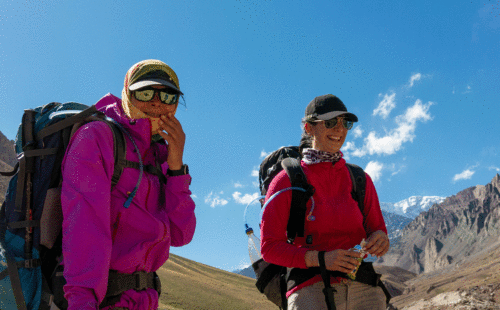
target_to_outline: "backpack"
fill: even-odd
[[[61,165],[72,134],[83,124],[93,121],[103,121],[111,128],[113,135],[115,164],[112,179],[112,188],[117,183],[125,166],[145,170],[141,163],[128,162],[125,158],[126,147],[124,133],[131,139],[130,135],[115,121],[106,117],[93,106],[89,107],[80,103],[70,102],[64,104],[53,102],[46,105],[25,111],[16,137],[15,148],[19,160],[12,172],[1,172],[5,176],[11,176],[5,199],[0,209],[0,284],[0,296],[11,289],[18,309],[47,309],[58,296],[64,300],[61,284],[57,295],[53,287],[55,271],[59,264],[58,259],[62,253],[62,212],[60,199],[61,177]],[[67,307],[67,302],[59,301],[58,307],[63,308]],[[3,304],[0,300],[0,308],[4,309],[9,304]],[[5,303],[10,302],[5,298],[1,298]],[[60,271],[58,277],[64,279]],[[134,197],[130,194],[129,200]],[[11,297],[10,305],[13,306]]]
[[[306,218],[306,204],[314,193],[314,188],[309,184],[300,164],[301,155],[297,146],[288,147],[282,147],[268,155],[261,163],[259,171],[259,183],[261,194],[265,195],[272,180],[280,171],[285,170],[290,179],[292,191],[292,197],[290,209],[290,214],[287,225],[287,242],[292,244],[296,236],[304,237],[304,222]],[[311,272],[304,273],[296,272],[298,268],[292,269],[265,262],[262,258],[252,264],[257,280],[256,285],[259,291],[280,308],[287,309],[286,293],[287,289],[287,278],[293,275],[295,281],[303,282],[305,278],[310,277]],[[346,163],[353,185],[351,194],[363,215],[366,180],[365,171],[358,166]],[[381,282],[373,277],[375,273],[371,264],[365,264],[362,277],[369,277],[365,282]],[[330,310],[333,299],[333,291],[325,290],[325,297],[330,299],[326,301]],[[321,273],[326,287],[331,289],[326,269]],[[332,295],[327,297],[327,292]],[[316,275],[319,271],[314,270]],[[346,274],[339,274],[340,277]]]

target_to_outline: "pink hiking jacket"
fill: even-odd
[[[157,176],[144,172],[138,191],[128,209],[123,206],[125,201],[139,179],[139,170],[132,168],[125,168],[117,185],[111,191],[111,179],[114,167],[113,137],[111,129],[103,122],[96,121],[87,124],[78,129],[71,140],[63,162],[63,178],[61,199],[63,211],[63,250],[64,276],[68,283],[63,288],[70,309],[97,309],[106,295],[109,268],[125,274],[140,271],[150,272],[158,270],[168,259],[170,246],[184,246],[192,240],[196,223],[194,210],[195,206],[189,188],[192,178],[188,175],[168,177],[166,185],[161,184]],[[121,107],[120,99],[108,93],[95,105],[98,109],[121,124],[132,136],[141,154],[144,165],[155,163],[155,159],[159,162],[165,175],[168,167],[167,161],[168,149],[167,145],[158,143],[151,144],[151,122],[147,119],[132,121],[125,116]],[[120,301],[114,305],[106,308],[123,307],[130,309],[158,309],[158,294],[153,288],[142,291],[129,290],[123,293]],[[138,162],[138,156],[129,138],[125,135],[127,160]]]

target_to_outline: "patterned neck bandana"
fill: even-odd
[[[307,164],[314,164],[322,162],[330,162],[334,163],[340,160],[343,156],[342,152],[331,153],[331,152],[322,151],[311,148],[305,148],[303,151],[303,156],[302,160]]]

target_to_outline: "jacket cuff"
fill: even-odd
[[[184,192],[189,190],[189,187],[191,183],[192,178],[188,173],[187,175],[173,176],[169,176],[168,178],[167,185],[172,192]]]

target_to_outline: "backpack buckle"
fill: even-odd
[[[40,260],[38,259],[29,259],[24,261],[24,268],[35,268],[39,266],[40,266]]]
[[[135,274],[136,282],[136,286],[135,290],[140,291],[144,290],[148,288],[147,273],[143,271],[139,271],[134,273]]]

